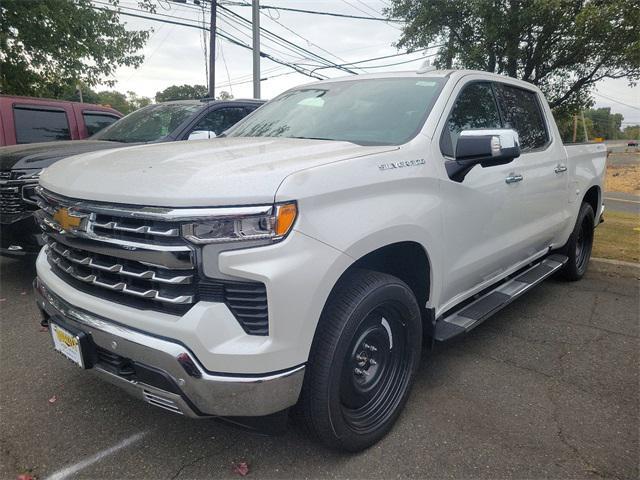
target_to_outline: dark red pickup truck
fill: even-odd
[[[99,105],[66,101],[27,97],[0,95],[0,146],[61,140],[74,140],[86,138],[114,122],[123,116],[120,112],[111,108]]]

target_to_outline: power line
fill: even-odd
[[[109,9],[93,6],[94,9],[128,16],[150,20],[177,25],[198,29],[203,29],[202,26],[179,22],[171,20],[132,13]],[[260,51],[260,56],[268,59],[272,61],[289,67],[304,75],[321,80],[324,78],[307,71],[296,65],[279,59],[265,52]],[[217,35],[236,45],[249,50],[253,50],[252,47],[233,37],[220,29],[217,29]],[[204,30],[209,30],[206,26]]]
[[[352,66],[373,61],[391,58],[425,51],[430,49],[437,48],[444,46],[444,44],[441,44],[421,49],[393,54],[366,59],[343,64],[343,66]],[[317,67],[310,71],[313,73],[318,70],[323,69],[328,67]],[[373,68],[371,67],[365,67],[368,68]],[[432,54],[428,56],[433,56]]]
[[[369,17],[331,12],[326,12],[302,9],[265,5],[260,5],[259,9],[270,9],[300,13],[312,14],[329,16],[347,18],[353,19],[370,20],[388,22],[395,22],[404,23],[405,20],[376,17]],[[225,1],[224,5],[241,6],[245,7],[247,6],[251,6],[250,4],[241,2]]]
[[[269,36],[274,37],[279,41],[283,42],[291,48],[302,52],[308,55],[311,55],[311,59],[315,59],[327,65],[327,66],[337,68],[351,74],[356,74],[357,72],[353,71],[312,52],[309,50],[299,46],[280,36],[260,26],[260,30],[264,32]],[[251,22],[235,12],[221,5],[220,8],[244,23],[250,26]]]
[[[594,92],[595,94],[596,95],[611,101],[618,104],[637,110],[640,110],[640,107],[625,103],[616,99],[600,93],[598,92]]]

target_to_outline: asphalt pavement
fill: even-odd
[[[640,195],[618,192],[605,192],[604,199],[605,206],[608,211],[615,211],[639,214],[640,216]],[[606,218],[606,210],[605,212],[605,220]]]
[[[30,285],[35,272],[29,264],[0,258],[0,381],[0,478],[12,479],[25,472],[41,479],[89,478],[132,479],[240,478],[233,465],[246,461],[250,478],[538,478],[639,478],[639,275],[621,276],[592,269],[582,281],[571,284],[552,278],[461,339],[424,353],[415,388],[397,425],[382,442],[361,454],[349,455],[331,451],[312,441],[295,425],[279,436],[264,436],[211,420],[190,420],[140,402],[74,366],[51,350],[49,332],[41,331]]]

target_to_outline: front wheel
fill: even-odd
[[[309,429],[326,445],[349,451],[359,451],[376,443],[390,430],[405,404],[420,359],[422,336],[420,308],[410,288],[398,278],[378,272],[356,269],[347,273],[334,290],[321,317],[310,354],[301,399],[303,419]]]
[[[575,281],[581,279],[586,272],[590,258],[593,244],[595,215],[591,206],[587,203],[582,203],[574,229],[565,247],[566,254],[568,257],[568,261],[562,271],[562,275],[568,280]]]

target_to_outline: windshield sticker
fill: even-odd
[[[325,102],[323,98],[317,97],[311,97],[313,98],[308,98],[304,99],[299,102],[298,101],[298,105],[310,106],[315,107],[321,107],[323,106]]]

